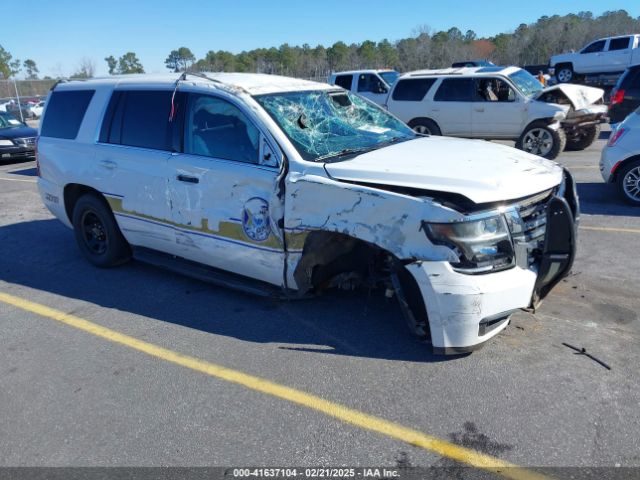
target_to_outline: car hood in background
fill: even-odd
[[[333,178],[346,181],[413,188],[430,191],[453,193],[461,195],[476,203],[496,202],[525,197],[553,188],[562,181],[563,170],[558,164],[513,148],[481,140],[471,140],[446,137],[430,136],[400,143],[359,155],[349,160],[325,164],[326,171]]]
[[[0,138],[10,139],[15,138],[23,138],[36,137],[38,133],[37,129],[23,125],[18,126],[4,128],[0,128]]]
[[[535,97],[536,99],[548,92],[558,90],[562,92],[572,104],[574,110],[586,109],[602,99],[604,94],[604,90],[599,88],[585,86],[572,84],[559,84],[544,89]]]

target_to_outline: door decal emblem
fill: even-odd
[[[268,210],[268,201],[258,197],[254,197],[245,202],[242,219],[242,224],[245,235],[252,240],[261,242],[267,240],[271,232]]]

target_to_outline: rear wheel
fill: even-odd
[[[565,64],[557,67],[556,77],[559,83],[569,83],[573,80],[574,76],[572,65],[568,64]]]
[[[415,132],[424,135],[441,135],[441,131],[437,124],[433,120],[429,119],[415,119],[410,122],[409,125]]]
[[[122,235],[110,209],[103,199],[94,194],[86,194],[78,199],[73,211],[73,223],[76,240],[80,249],[89,262],[98,267],[111,267],[127,262],[131,257],[131,249],[127,242]]]
[[[565,132],[561,127],[556,130],[550,128],[545,122],[535,122],[526,129],[516,143],[516,147],[529,153],[541,156],[548,159],[554,159],[564,150],[566,142]]]
[[[637,160],[622,166],[620,171],[617,176],[617,187],[620,194],[625,201],[630,204],[636,206],[640,206],[640,160]]]
[[[600,125],[590,125],[576,129],[575,133],[567,136],[565,149],[569,151],[580,151],[589,147],[598,138],[600,131]]]

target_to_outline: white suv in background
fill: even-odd
[[[598,136],[600,123],[608,110],[603,103],[603,89],[573,85],[557,85],[545,89],[536,78],[524,70],[516,67],[494,67],[489,67],[415,71],[404,74],[395,83],[387,100],[387,109],[419,133],[485,139],[516,140],[516,147],[537,155],[552,159],[565,149],[580,150],[587,148]]]
[[[536,303],[570,270],[574,258],[578,202],[572,177],[557,164],[502,145],[450,138],[420,136],[383,109],[351,93],[331,85],[269,75],[225,73],[124,76],[59,83],[49,95],[38,142],[39,190],[47,208],[74,232],[79,249],[90,262],[99,267],[117,266],[133,257],[209,281],[254,292],[293,298],[335,287],[350,288],[357,286],[395,293],[412,332],[430,341],[437,353],[457,353],[473,349],[505,328],[513,311]]]
[[[396,70],[358,70],[356,71],[348,71],[333,73],[329,78],[328,82],[329,84],[338,86],[357,94],[380,105],[384,105],[389,91],[391,87],[400,75]]]
[[[621,73],[630,66],[640,63],[640,34],[622,36],[599,39],[590,43],[578,52],[565,53],[552,56],[549,63],[550,73],[554,74],[560,83],[571,82],[578,75],[604,73]]]

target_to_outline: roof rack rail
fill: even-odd
[[[228,88],[235,89],[239,90],[245,93],[249,93],[244,88],[237,86],[228,84],[224,82],[217,79],[212,78],[208,76],[204,73],[198,72],[194,72],[184,71],[176,81],[176,88],[180,81],[184,81],[188,75],[194,76],[200,78],[222,85]]]
[[[51,92],[61,83],[67,83],[68,81],[68,80],[60,78],[50,87],[49,91]]]

